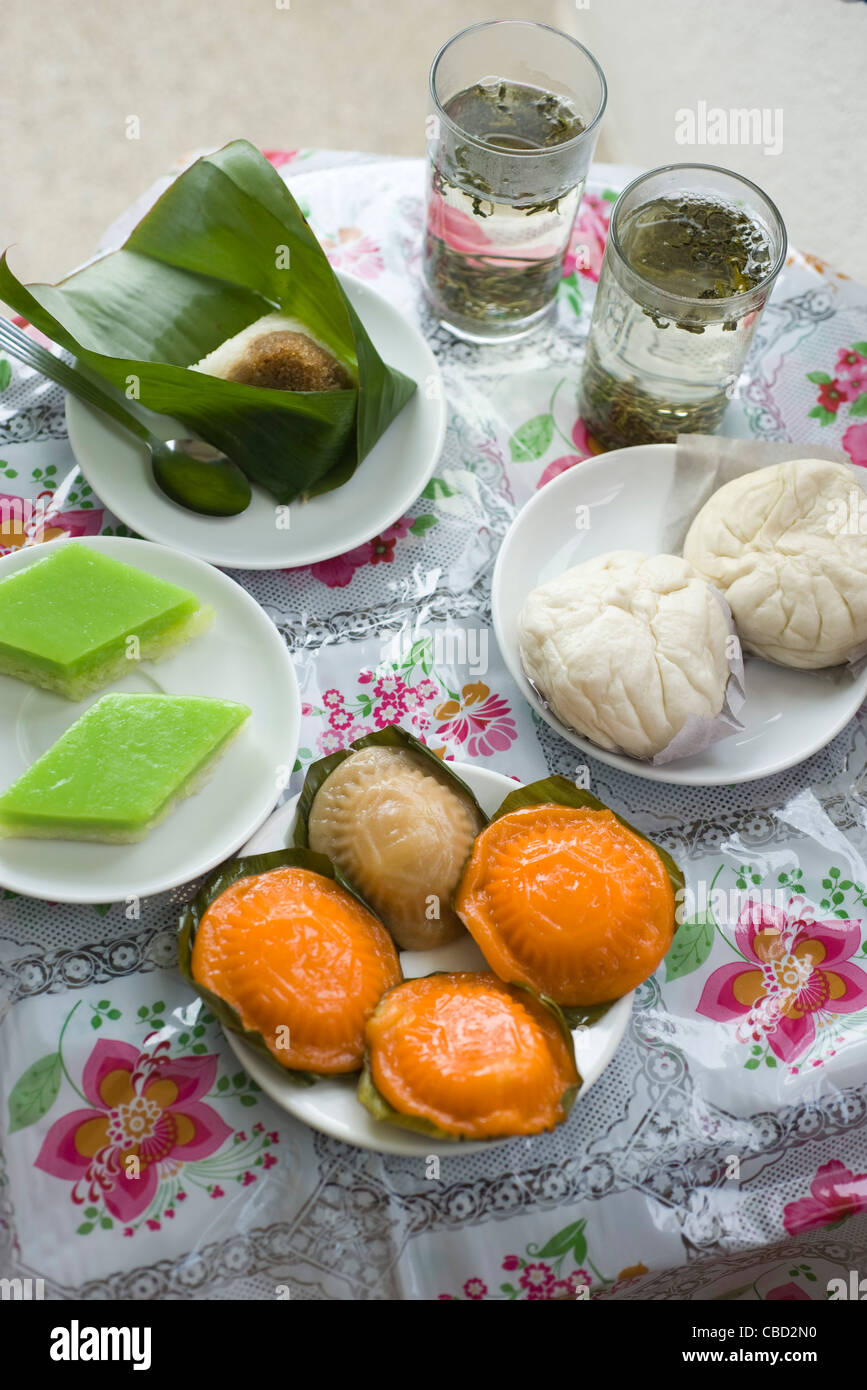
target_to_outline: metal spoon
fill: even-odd
[[[211,516],[230,516],[244,512],[251,499],[250,483],[237,465],[217,449],[197,439],[183,438],[164,441],[157,438],[142,422],[82,373],[36,343],[7,319],[0,317],[0,346],[9,354],[108,415],[141,440],[149,449],[154,478],[161,490],[174,502],[192,511]]]

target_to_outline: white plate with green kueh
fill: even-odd
[[[127,902],[175,887],[207,871],[235,852],[268,816],[296,756],[300,715],[297,681],[284,641],[258,604],[230,578],[200,560],[139,539],[93,537],[24,546],[0,560],[0,887],[23,895],[74,903]]]

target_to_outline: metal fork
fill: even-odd
[[[190,510],[213,516],[234,516],[246,509],[251,499],[250,484],[236,464],[223,453],[202,441],[190,438],[160,440],[136,417],[82,373],[36,343],[12,322],[0,316],[0,345],[6,352],[112,418],[140,440],[149,450],[154,478],[161,490],[173,501]]]

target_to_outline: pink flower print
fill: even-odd
[[[598,282],[603,258],[611,206],[607,201],[593,194],[584,193],[578,217],[573,228],[563,266],[563,277],[571,275],[576,271],[594,282]]]
[[[798,912],[798,900],[791,900],[789,913],[751,901],[741,912],[735,932],[736,945],[746,960],[717,968],[707,980],[696,1011],[717,1021],[739,1021],[739,1039],[745,1041],[766,1036],[771,1049],[781,1061],[792,1062],[815,1041],[817,1018],[855,1011],[867,1005],[867,974],[849,959],[861,944],[861,922],[852,921],[813,921],[809,909]]]
[[[585,1287],[590,1290],[592,1282],[588,1273],[583,1270],[577,1270],[561,1279],[555,1279],[548,1289],[547,1298],[575,1298],[580,1290]]]
[[[48,507],[45,517],[44,532],[39,539],[48,540],[59,534],[75,537],[100,534],[102,528],[104,513],[102,508],[80,508],[57,512]]]
[[[311,565],[310,572],[312,576],[330,588],[347,587],[352,580],[356,571],[369,561],[369,543],[365,543],[343,554]],[[286,572],[292,574],[291,570]]]
[[[222,1198],[225,1194],[221,1186],[218,1184],[211,1188],[209,1194],[212,1199],[217,1199]]]
[[[555,1276],[549,1266],[543,1263],[531,1263],[526,1265],[518,1281],[521,1286],[527,1291],[529,1299],[535,1299],[548,1298],[555,1282]]]
[[[243,1186],[249,1186],[257,1180],[255,1175],[248,1170],[243,1173],[242,1182]]]
[[[810,1196],[784,1206],[783,1223],[788,1234],[793,1235],[834,1225],[850,1215],[867,1210],[867,1173],[856,1176],[837,1159],[819,1167],[810,1188]]]
[[[275,1155],[268,1153],[263,1157],[263,1168],[266,1170],[274,1166],[278,1161]]]
[[[341,750],[350,741],[337,730],[328,727],[317,736],[317,747],[324,757]]]
[[[566,454],[552,461],[544,470],[537,484],[537,491],[553,479],[595,453],[599,453],[599,446],[595,444],[588,432],[582,420],[578,417],[572,429],[572,441],[577,451],[573,454]]]
[[[847,400],[847,393],[845,387],[841,389],[841,384],[839,380],[835,379],[830,382],[820,383],[817,397],[818,404],[831,413],[837,413],[841,404]]]
[[[148,1208],[156,1193],[162,1166],[207,1158],[219,1149],[232,1132],[212,1108],[199,1099],[209,1092],[217,1074],[217,1055],[178,1058],[140,1053],[136,1047],[120,1041],[100,1039],[95,1045],[83,1070],[81,1089],[93,1108],[75,1110],[52,1124],[37,1157],[36,1166],[50,1175],[73,1183],[71,1198],[77,1204],[102,1196],[109,1213],[128,1224]],[[131,1175],[124,1161],[129,1155],[138,1157],[138,1176]]]
[[[848,426],[842,437],[842,443],[853,464],[867,468],[867,422]]]
[[[765,1301],[810,1301],[810,1295],[793,1282],[789,1282],[768,1291],[765,1297]]]
[[[476,1301],[483,1299],[488,1292],[486,1284],[478,1278],[472,1278],[467,1280],[463,1286],[463,1291],[467,1298]]]
[[[306,717],[312,715],[314,711],[312,704],[306,702],[302,702],[301,711],[302,716]]]
[[[279,168],[289,163],[295,159],[299,153],[298,149],[287,150],[267,149],[263,149],[261,152],[268,162],[272,164],[275,168]]]
[[[410,713],[408,719],[410,731],[423,743],[427,742],[426,734],[430,731],[432,721],[430,716],[424,709],[416,709]]]
[[[0,493],[0,554],[6,554],[26,544],[42,543],[64,536],[98,535],[102,527],[104,513],[102,508],[76,509],[61,512],[52,509],[52,493],[43,493],[34,500],[9,493]]]
[[[378,535],[370,543],[371,550],[370,557],[370,564],[393,563],[396,542],[395,538],[386,538]]]
[[[377,728],[381,729],[398,723],[404,711],[402,703],[394,695],[381,699],[373,713],[373,719]]]
[[[502,1262],[502,1268],[506,1271],[513,1271],[518,1269],[521,1265],[521,1261],[519,1257],[515,1255],[507,1255]]]
[[[572,441],[577,451],[583,458],[599,452],[599,446],[594,441],[582,419],[580,417],[576,419],[571,432]]]
[[[858,395],[867,390],[867,356],[853,348],[841,348],[838,352],[837,361],[834,370],[835,377],[841,382],[845,382],[848,388],[848,398],[853,401]]]
[[[359,722],[355,722],[346,732],[347,743],[351,743],[370,734],[373,730],[370,725]]]
[[[553,479],[584,460],[580,456],[574,455],[563,455],[554,460],[546,466],[537,484],[537,491]]]
[[[442,241],[453,250],[465,252],[481,252],[490,246],[491,242],[484,227],[482,218],[473,216],[447,204],[439,190],[432,189],[428,200],[427,211],[427,232]]]
[[[358,674],[358,683],[362,685],[367,685],[374,679],[375,673],[371,668],[365,668]]]
[[[426,677],[415,686],[416,691],[423,701],[428,701],[436,697],[439,693],[438,686],[429,678]]]
[[[389,563],[393,560],[396,542],[408,535],[413,521],[412,516],[404,516],[385,528],[381,535],[343,554],[310,566],[310,574],[331,588],[347,586],[352,580],[357,570],[368,564]]]
[[[404,708],[406,712],[412,712],[422,710],[424,702],[422,698],[414,688],[407,688],[404,694],[403,699]]]
[[[355,721],[355,717],[351,711],[345,708],[332,709],[329,718],[329,723],[332,729],[339,731],[344,731],[352,727]]]
[[[405,698],[406,686],[400,674],[395,673],[382,676],[373,687],[373,695],[379,699],[388,698],[393,699],[402,704]]]
[[[317,736],[317,746],[322,754],[327,756],[344,748],[373,731],[370,726],[351,719],[349,723],[344,723],[339,727],[328,727]]]
[[[465,745],[471,757],[488,756],[508,750],[517,736],[517,729],[508,704],[503,698],[492,694],[485,683],[477,682],[463,686],[460,702],[449,699],[434,710],[434,718],[445,721],[435,730],[439,735]]]
[[[397,540],[405,538],[410,532],[414,519],[411,515],[403,515],[390,525],[383,530],[382,534],[384,538]]]
[[[386,268],[380,247],[357,227],[344,227],[339,229],[336,237],[325,237],[322,244],[334,269],[346,270],[365,280],[375,280]]]
[[[323,703],[328,709],[337,709],[344,705],[344,698],[340,691],[335,688],[333,688],[326,691],[322,697]]]

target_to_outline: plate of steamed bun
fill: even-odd
[[[278,810],[238,859],[228,861],[206,882],[181,919],[178,961],[183,974],[218,1017],[241,1064],[276,1104],[317,1130],[361,1147],[404,1155],[446,1154],[513,1138],[529,1139],[563,1124],[611,1059],[629,1022],[634,991],[657,969],[672,943],[684,877],[669,855],[595,798],[560,776],[523,786],[491,770],[443,762],[406,731],[392,726],[309,766],[301,793]]]
[[[714,491],[691,519],[679,554],[666,553],[676,478],[676,446],[664,444],[620,449],[582,462],[541,489],[516,517],[501,546],[493,578],[492,601],[494,630],[509,670],[537,713],[580,751],[636,776],[689,785],[733,784],[772,775],[811,757],[845,727],[867,695],[867,497],[856,469],[845,463],[807,457],[769,465],[735,477]]]

